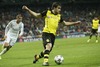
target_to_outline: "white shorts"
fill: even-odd
[[[98,27],[98,31],[100,34],[100,27]]]
[[[4,42],[5,44],[5,42],[9,43],[10,46],[14,46],[15,42],[16,44],[17,38],[16,37],[8,36],[7,37]]]

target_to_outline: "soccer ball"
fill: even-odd
[[[63,60],[64,62],[64,59],[62,55],[58,55],[54,57],[54,59],[55,63],[59,65],[62,64]]]

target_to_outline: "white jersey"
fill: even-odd
[[[98,27],[98,31],[100,34],[100,24]]]
[[[18,23],[15,22],[18,20],[13,20],[11,21],[10,21],[8,25],[6,27],[5,31],[5,35],[8,36],[15,38],[18,38],[18,35],[21,35],[19,36],[23,35],[24,28],[24,24],[22,22]],[[20,33],[19,34],[19,32],[20,32]]]

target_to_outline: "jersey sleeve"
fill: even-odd
[[[10,21],[6,27],[5,30],[5,35],[7,35],[7,33],[12,26],[12,21]]]
[[[41,13],[42,18],[43,17],[46,16],[47,12],[47,10],[46,10],[42,12]]]
[[[61,22],[59,23],[63,22],[63,19],[61,15],[60,20],[59,22]]]
[[[24,23],[23,25],[22,23],[20,32],[19,36],[22,36],[24,32]]]

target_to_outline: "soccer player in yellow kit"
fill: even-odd
[[[96,43],[98,43],[98,35],[97,30],[98,32],[98,27],[100,23],[99,19],[97,17],[94,17],[93,21],[92,19],[92,28],[89,39],[88,38],[87,42],[91,42],[90,41],[93,35],[95,35],[96,39]]]
[[[49,66],[48,60],[50,52],[51,52],[54,45],[55,39],[56,31],[58,27],[58,25],[60,22],[64,22],[66,26],[67,25],[71,25],[80,23],[78,22],[74,22],[70,23],[72,22],[67,22],[63,20],[61,14],[60,15],[61,9],[61,5],[59,3],[55,2],[52,4],[52,5],[51,9],[47,9],[49,10],[44,11],[41,13],[37,13],[31,10],[26,6],[24,6],[21,8],[27,11],[32,15],[36,17],[44,17],[45,21],[45,25],[43,29],[42,37],[44,49],[42,52],[41,51],[39,55],[35,55],[34,58],[35,58],[33,62],[34,63],[36,63],[40,58],[44,57],[43,67],[44,66]]]

